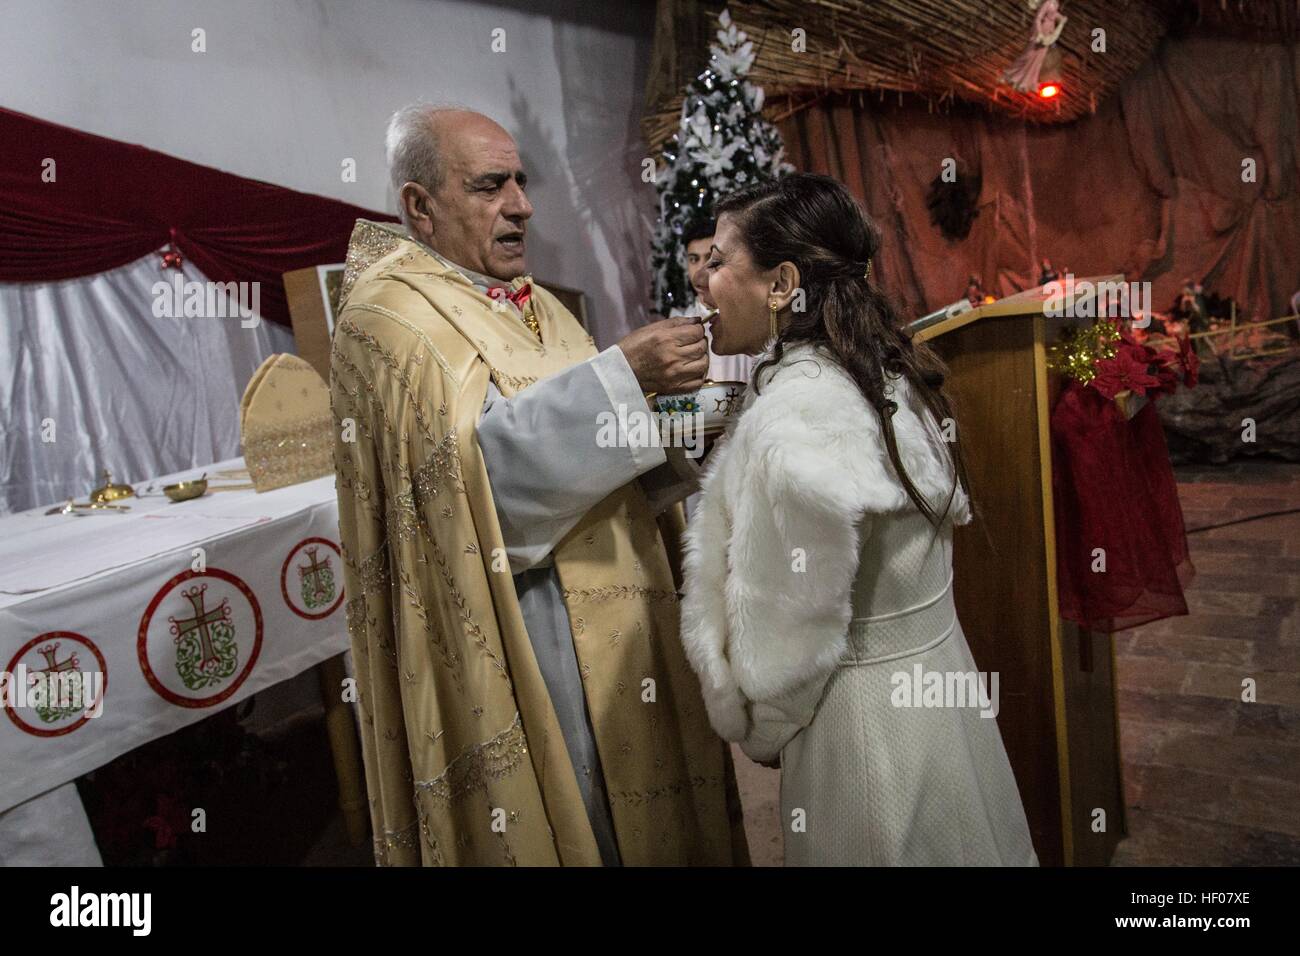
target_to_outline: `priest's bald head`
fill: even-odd
[[[458,108],[417,105],[404,107],[391,117],[386,140],[388,165],[401,217],[409,233],[455,264],[503,281],[525,274],[525,223],[534,211],[525,194],[526,179],[513,138],[499,125],[482,114]]]

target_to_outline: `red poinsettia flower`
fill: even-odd
[[[1154,361],[1157,355],[1156,351],[1135,335],[1139,331],[1127,328],[1120,328],[1121,345],[1118,347],[1122,350],[1125,345],[1135,352],[1135,357],[1142,357],[1149,362]],[[1145,339],[1145,332],[1142,337]]]
[[[1113,358],[1100,360],[1095,364],[1097,375],[1088,383],[1106,397],[1113,400],[1118,393],[1127,390],[1136,395],[1145,395],[1147,390],[1161,386],[1161,380],[1150,372],[1151,363],[1145,353],[1151,351],[1144,346],[1126,342],[1118,348]]]
[[[1148,372],[1158,380],[1158,384],[1148,390],[1148,397],[1152,398],[1164,394],[1174,394],[1177,389],[1182,373],[1175,351],[1165,349],[1153,354],[1153,358],[1148,365]]]

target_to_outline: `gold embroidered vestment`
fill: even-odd
[[[490,379],[506,397],[595,353],[594,342],[556,298],[534,284],[530,307],[542,338],[418,244],[389,227],[360,221],[353,235],[331,358],[331,398],[336,429],[335,458],[347,596],[346,615],[356,667],[366,779],[378,863],[403,865],[599,865],[600,859],[568,753],[522,619],[475,430]],[[625,865],[725,865],[748,862],[729,751],[709,726],[697,681],[679,644],[677,595],[663,538],[637,482],[608,495],[575,526],[553,552],[605,778],[620,855]]]

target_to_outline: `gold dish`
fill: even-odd
[[[179,502],[194,499],[201,496],[207,491],[208,483],[206,479],[184,481],[163,486],[163,491],[172,501]]]

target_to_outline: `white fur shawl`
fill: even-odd
[[[818,675],[828,675],[844,652],[861,540],[860,522],[865,515],[915,509],[889,461],[878,417],[847,373],[813,345],[788,348],[778,367],[763,370],[761,395],[747,394],[742,414],[704,464],[700,499],[685,538],[682,637],[688,657],[699,678],[713,727],[727,740],[743,741],[753,729],[749,704],[781,697]],[[903,378],[892,380],[892,398],[899,406],[893,420],[900,456],[914,485],[938,511],[947,501],[955,482],[939,429]],[[969,505],[958,488],[949,511],[956,523],[969,521]]]

